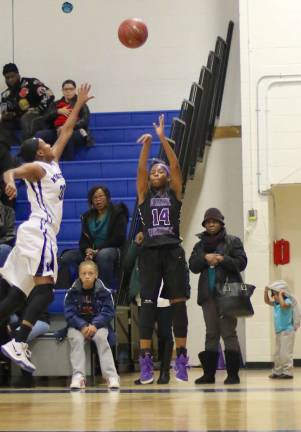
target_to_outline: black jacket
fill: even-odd
[[[8,87],[1,95],[2,110],[10,112],[15,112],[17,116],[22,116],[26,112],[28,108],[37,108],[40,113],[44,113],[54,99],[54,96],[51,90],[37,78],[21,78],[20,83],[12,89]]]
[[[15,213],[13,209],[12,208],[5,205],[0,201],[0,244],[6,244],[12,246],[14,245],[16,233],[15,224]]]
[[[115,205],[110,203],[109,210],[110,214],[109,219],[108,232],[108,236],[97,249],[102,249],[112,247],[118,248],[122,247],[126,239],[127,225],[129,217],[128,208],[124,203],[120,203]],[[95,249],[94,240],[89,230],[88,225],[88,218],[94,215],[97,211],[95,209],[91,209],[84,213],[81,217],[82,224],[82,228],[81,235],[79,243],[79,247],[82,253],[85,254],[86,249],[89,248]]]
[[[226,234],[225,238],[217,247],[218,253],[224,254],[224,259],[220,264],[215,267],[216,273],[216,284],[223,284],[227,277],[229,282],[241,281],[238,272],[243,271],[247,265],[247,257],[241,240],[237,237]],[[208,277],[208,270],[209,266],[205,258],[206,253],[204,250],[203,233],[197,235],[201,240],[195,244],[189,260],[189,268],[193,273],[200,274],[198,285],[198,304],[200,305],[209,298]]]
[[[79,129],[84,128],[82,129],[88,130],[89,123],[90,117],[90,112],[88,106],[85,104],[81,109],[79,113],[79,119],[76,123],[74,129]],[[51,104],[44,115],[44,119],[47,124],[50,128],[54,128],[54,121],[58,115],[57,111],[58,109],[57,105],[58,105],[63,98],[61,98]],[[70,103],[71,106],[74,106],[76,102],[77,98],[77,96],[73,98],[73,99]]]

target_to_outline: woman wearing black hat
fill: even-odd
[[[194,273],[200,273],[198,288],[198,304],[202,306],[204,319],[206,328],[205,351],[199,352],[199,357],[205,374],[194,382],[200,384],[214,383],[218,360],[218,349],[220,338],[222,336],[225,347],[225,355],[227,372],[228,376],[224,382],[226,384],[235,384],[240,382],[238,374],[240,362],[240,350],[239,343],[236,332],[237,319],[229,317],[220,317],[218,313],[218,307],[216,297],[216,291],[217,285],[222,285],[228,278],[229,282],[238,281],[238,272],[245,270],[247,263],[247,258],[241,241],[238,237],[227,235],[224,225],[224,217],[218,208],[209,208],[205,213],[202,224],[206,230],[196,236],[200,239],[195,245],[189,261],[189,268]]]
[[[89,94],[90,86],[86,84],[80,88],[77,102],[60,135],[53,147],[38,138],[31,138],[24,141],[21,147],[21,156],[26,163],[20,167],[9,170],[4,173],[5,191],[9,199],[15,198],[17,194],[15,179],[24,179],[26,183],[28,199],[31,205],[31,213],[28,220],[21,224],[18,230],[16,244],[9,255],[1,271],[2,278],[1,283],[8,288],[6,297],[0,301],[0,321],[4,320],[14,312],[22,307],[27,298],[31,293],[32,298],[30,303],[26,307],[21,325],[14,339],[1,347],[2,353],[13,360],[21,367],[29,372],[34,372],[35,366],[29,361],[26,340],[39,315],[53,299],[53,287],[56,279],[57,271],[56,254],[57,250],[56,237],[59,231],[62,217],[62,208],[65,186],[65,181],[59,167],[58,162],[71,135],[81,107],[91,98]]]

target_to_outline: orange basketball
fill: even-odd
[[[118,32],[118,37],[121,43],[125,46],[129,48],[137,48],[141,46],[146,42],[148,35],[148,30],[146,25],[141,19],[135,18],[127,19],[122,22],[119,27]]]

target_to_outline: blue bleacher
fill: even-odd
[[[160,145],[152,127],[153,122],[157,122],[160,111],[150,111],[146,112],[97,113],[91,114],[90,127],[96,142],[92,148],[81,148],[77,153],[74,161],[60,162],[67,184],[63,212],[63,220],[58,238],[58,248],[60,253],[65,249],[77,248],[80,232],[80,215],[88,209],[87,196],[88,191],[93,185],[104,184],[110,189],[113,202],[123,202],[128,206],[131,216],[134,209],[136,197],[136,171],[141,145],[136,142],[140,135],[144,133],[152,133],[154,140],[151,152],[151,158],[158,155]],[[20,183],[18,190],[18,198],[16,206],[17,225],[28,217],[29,207],[26,198],[26,192],[24,183]],[[51,312],[56,313],[62,312],[63,299],[65,293],[61,290],[56,290],[55,299],[50,308]],[[166,134],[169,135],[172,118],[178,115],[179,111],[164,111]],[[18,149],[13,147],[13,153],[17,153]]]

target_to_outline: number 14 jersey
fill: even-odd
[[[143,241],[143,246],[148,247],[159,247],[165,245],[176,245],[181,242],[179,230],[180,218],[180,214],[182,203],[178,201],[174,193],[171,189],[167,189],[163,192],[150,189],[145,198],[144,202],[138,206],[139,213],[143,227],[144,240]]]

